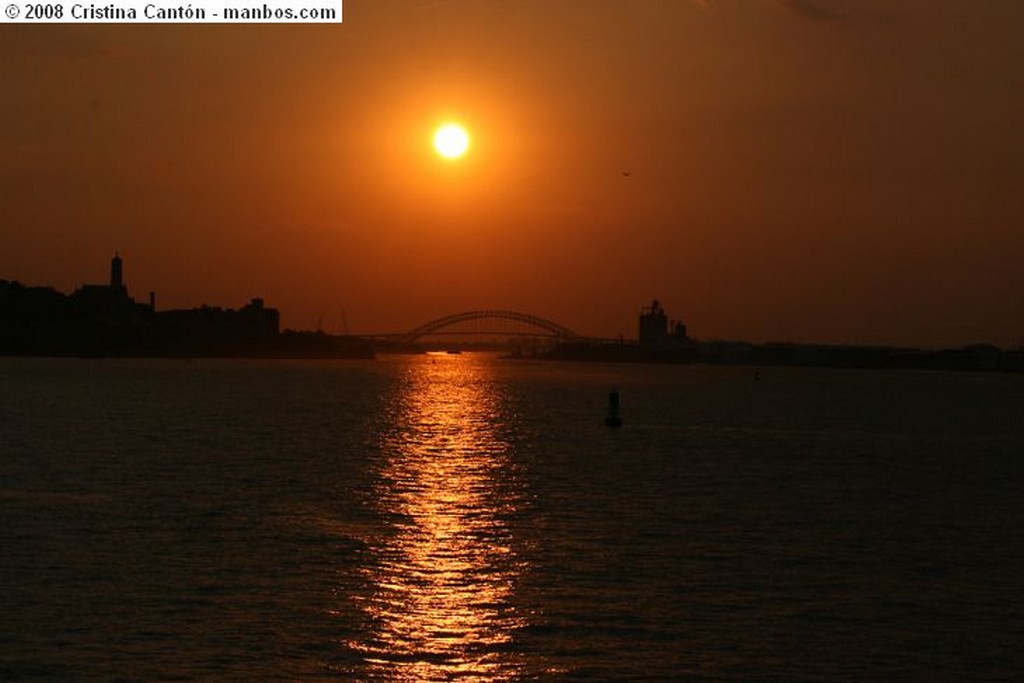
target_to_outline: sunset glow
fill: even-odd
[[[142,300],[155,290],[159,309],[238,305],[258,295],[281,312],[281,328],[380,333],[404,331],[447,312],[492,308],[539,314],[594,338],[634,337],[638,307],[658,296],[697,338],[936,347],[989,343],[1010,349],[1024,345],[1021,207],[1024,87],[1019,35],[1024,31],[1024,3],[948,3],[872,0],[752,0],[745,2],[488,3],[398,1],[359,4],[340,26],[273,32],[272,50],[259,33],[214,26],[160,30],[160,40],[110,24],[92,24],[71,42],[59,27],[5,28],[0,51],[9,67],[0,140],[0,196],[5,207],[0,279],[67,292],[100,278],[114,249],[122,252],[130,295]],[[183,65],[205,65],[181,79]]]

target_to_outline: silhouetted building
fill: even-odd
[[[262,299],[256,298],[239,310],[205,306],[188,310],[172,310],[155,314],[156,337],[161,347],[171,350],[176,349],[189,354],[211,353],[215,355],[224,355],[236,353],[252,353],[272,350],[279,335],[279,312],[275,309],[265,307]]]
[[[150,293],[148,304],[137,303],[129,296],[123,275],[123,261],[118,253],[111,260],[109,284],[83,284],[68,297],[50,288],[31,287],[0,281],[0,353],[35,354],[139,355],[144,354],[173,355],[192,354],[226,355],[272,353],[279,335],[279,315],[278,310],[265,307],[262,299],[254,299],[240,310],[224,309],[205,306],[190,310],[155,312],[155,293]]]
[[[141,312],[136,310],[137,304],[129,295],[123,280],[123,267],[121,257],[116,253],[111,262],[109,284],[104,285],[94,284],[84,284],[71,295],[74,306],[83,314],[123,316]]]
[[[639,319],[639,341],[641,345],[652,345],[663,346],[674,345],[689,342],[686,327],[681,321],[670,321],[664,309],[658,300],[653,300],[650,307],[642,307]]]
[[[553,350],[539,355],[545,358],[560,360],[661,363],[692,363],[699,359],[696,346],[687,335],[686,326],[680,321],[670,321],[661,303],[655,299],[650,306],[642,307],[638,322],[639,326],[639,341],[634,342],[593,339],[575,339],[559,342]]]

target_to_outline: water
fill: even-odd
[[[1024,529],[1024,376],[785,369],[737,368],[550,364],[463,353],[353,362],[0,359],[0,680],[140,680],[571,681],[602,680],[785,681],[841,680],[1008,680],[1022,676]],[[603,427],[608,389],[622,393],[622,429]]]

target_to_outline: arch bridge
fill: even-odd
[[[444,330],[464,323],[485,320],[500,320],[526,324],[546,332],[546,336],[554,337],[562,340],[580,338],[580,336],[570,329],[553,321],[538,316],[507,310],[473,310],[446,316],[425,323],[405,333],[392,336],[392,341],[401,344],[408,344],[413,343],[422,337],[440,333]],[[487,332],[475,332],[483,335]]]

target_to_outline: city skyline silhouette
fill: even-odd
[[[315,330],[281,329],[281,312],[257,296],[237,310],[207,303],[191,309],[157,309],[157,292],[150,291],[147,304],[136,302],[124,277],[124,261],[117,252],[111,260],[108,283],[83,285],[67,296],[48,286],[29,286],[0,279],[0,355],[17,356],[210,357],[370,359],[378,353],[418,353],[442,348],[453,354],[465,349],[505,352],[505,357],[571,361],[689,364],[766,365],[890,369],[967,370],[1021,372],[1024,368],[1024,349],[1007,350],[988,344],[973,344],[953,349],[776,342],[756,344],[741,340],[701,340],[690,337],[685,321],[670,316],[657,298],[639,310],[635,337],[606,338],[579,333],[553,320],[520,311],[484,309],[446,315],[402,331],[331,334],[324,331],[319,321]]]

